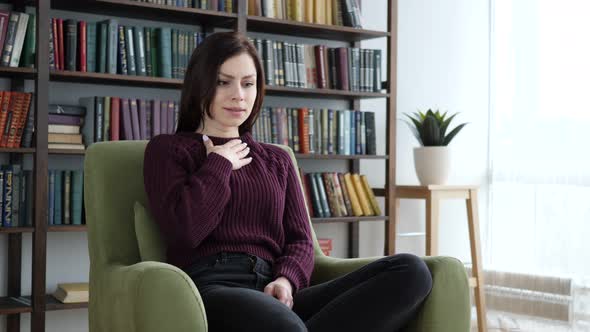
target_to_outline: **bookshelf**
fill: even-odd
[[[362,92],[327,89],[309,89],[278,86],[267,86],[266,95],[272,96],[300,98],[345,100],[350,109],[360,109],[360,99],[385,98],[385,113],[386,128],[385,155],[336,155],[296,154],[298,160],[311,160],[318,163],[333,160],[343,161],[350,172],[359,173],[361,160],[382,160],[385,164],[385,188],[374,188],[375,195],[385,197],[385,211],[384,216],[327,218],[312,218],[313,224],[346,223],[349,231],[348,242],[348,255],[355,258],[359,252],[359,222],[385,221],[385,254],[393,254],[395,229],[390,217],[395,211],[396,66],[397,56],[397,0],[388,1],[387,16],[387,31],[377,31],[299,22],[247,15],[247,1],[238,0],[237,13],[225,13],[199,9],[181,8],[128,0],[39,0],[31,1],[13,0],[14,10],[22,10],[25,3],[37,6],[36,20],[39,28],[39,22],[49,22],[51,9],[126,18],[178,23],[202,26],[202,31],[212,31],[217,28],[239,31],[244,33],[270,31],[274,34],[345,42],[352,47],[360,47],[360,41],[376,38],[387,38],[387,48],[384,54],[386,66],[383,71],[383,80],[388,82],[386,92]],[[78,83],[178,90],[183,81],[175,79],[53,70],[49,70],[49,29],[36,29],[37,44],[36,69],[0,67],[0,77],[11,79],[12,90],[21,91],[26,80],[33,80],[35,97],[31,110],[35,112],[35,127],[34,148],[0,148],[0,153],[9,155],[10,160],[21,160],[26,155],[32,155],[34,187],[33,227],[0,228],[0,233],[5,233],[8,238],[8,258],[7,295],[0,298],[0,315],[7,315],[6,331],[20,331],[21,313],[30,313],[31,331],[39,332],[45,330],[45,318],[48,311],[86,308],[88,303],[72,304],[61,304],[49,295],[46,288],[47,268],[47,257],[53,253],[47,251],[47,234],[55,232],[86,232],[86,225],[47,225],[47,187],[49,159],[51,155],[62,155],[83,158],[84,151],[48,150],[48,113],[50,82]],[[30,232],[32,239],[32,261],[31,294],[21,294],[23,236]]]

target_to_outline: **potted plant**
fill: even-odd
[[[415,169],[419,180],[422,185],[439,184],[445,184],[450,172],[450,152],[448,145],[459,132],[467,123],[460,124],[451,131],[447,133],[450,124],[453,119],[458,113],[453,114],[447,118],[447,112],[441,114],[438,110],[434,112],[430,109],[424,113],[420,111],[415,112],[411,115],[405,114],[411,122],[405,121],[408,125],[421,145],[421,147],[414,148],[414,157]]]

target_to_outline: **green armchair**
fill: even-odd
[[[148,206],[143,183],[143,163],[146,140],[94,143],[87,151],[85,161],[85,186],[84,191],[90,263],[89,331],[94,332],[150,332],[154,331],[195,332],[207,332],[207,324],[205,310],[198,291],[191,279],[181,270],[164,262],[164,250],[155,225],[141,205]],[[470,320],[469,288],[465,269],[459,260],[447,257],[424,257],[433,277],[433,288],[419,313],[404,331],[460,332],[469,330]],[[371,262],[374,258],[341,259],[324,256],[320,249],[314,232],[315,263],[312,279],[312,285],[338,277]],[[291,155],[296,166],[296,161],[291,150],[285,147]]]

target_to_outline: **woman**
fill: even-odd
[[[414,256],[406,254],[383,258],[345,276],[323,284],[308,287],[313,267],[313,246],[310,227],[297,174],[288,154],[279,147],[256,142],[250,132],[262,106],[264,94],[264,74],[255,48],[244,36],[233,32],[210,35],[192,54],[182,89],[180,116],[176,135],[158,135],[150,141],[145,151],[144,178],[151,212],[159,225],[167,244],[167,261],[185,271],[195,282],[204,303],[210,331],[398,331],[416,311],[431,289],[431,276],[423,261]]]

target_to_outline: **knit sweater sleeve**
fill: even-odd
[[[310,226],[304,200],[298,175],[289,156],[286,154],[287,174],[287,185],[285,207],[283,221],[283,226],[285,234],[285,243],[282,254],[275,262],[275,277],[283,276],[287,278],[293,286],[293,293],[300,289],[308,286],[313,268],[313,245]]]
[[[146,148],[144,160],[144,185],[148,198],[151,211],[168,243],[186,247],[195,248],[218,226],[223,212],[230,198],[230,192],[229,181],[232,170],[231,162],[216,153],[209,154],[200,167],[194,172],[190,171],[193,160],[187,148],[176,141],[174,135],[161,135],[151,140]]]

